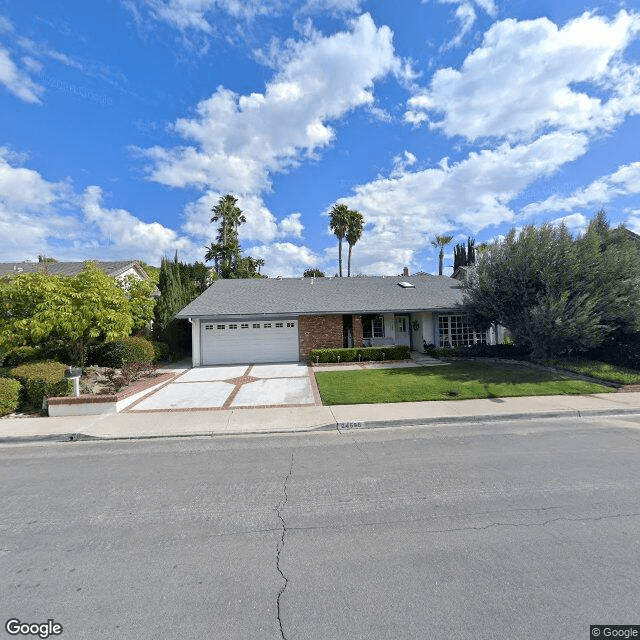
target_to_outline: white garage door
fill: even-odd
[[[242,322],[208,321],[201,321],[201,361],[203,365],[214,364],[281,362],[297,361],[299,357],[298,322],[295,318],[268,321],[260,320],[251,320]]]

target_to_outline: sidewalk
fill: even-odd
[[[640,392],[581,396],[546,396],[450,401],[419,402],[386,404],[242,409],[139,413],[124,413],[56,418],[5,418],[0,420],[0,443],[51,441],[135,439],[166,437],[185,437],[303,432],[319,430],[345,429],[499,421],[522,419],[605,416],[631,414],[640,415]]]

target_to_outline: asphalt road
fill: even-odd
[[[51,619],[63,626],[62,639],[214,638],[251,640],[416,639],[589,639],[589,624],[640,624],[640,426],[637,419],[620,418],[334,432],[303,435],[101,443],[83,442],[0,447],[0,614],[3,630],[7,619],[41,623]]]

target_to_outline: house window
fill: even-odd
[[[271,328],[271,323],[264,323],[263,326],[263,328]]]
[[[403,317],[396,317],[395,321],[396,325],[396,331],[406,333],[408,330],[408,326],[407,317],[401,316]]]
[[[287,325],[286,323],[287,328],[293,328],[295,326],[294,322],[287,322]]]
[[[275,325],[276,328],[283,328],[283,323],[281,322],[276,322]]]
[[[487,340],[486,332],[476,331],[470,326],[468,315],[449,315],[447,316],[439,316],[438,327],[440,342],[440,346],[466,346],[477,343],[486,344]]]
[[[225,325],[223,324],[219,324],[218,326],[217,324],[217,329],[219,330],[223,330],[225,329]]]
[[[249,328],[249,324],[247,323],[242,323],[241,325],[241,329],[247,329]]]
[[[260,328],[260,324],[258,323],[253,323],[251,328],[258,329]]]
[[[205,325],[205,330],[212,330],[214,328],[213,325],[208,324],[210,325]]]
[[[229,329],[233,330],[237,330],[238,326],[237,324],[230,324],[229,327]]]
[[[362,334],[363,338],[381,338],[385,336],[384,329],[384,318],[380,315],[362,315]]]

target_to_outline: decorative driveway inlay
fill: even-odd
[[[296,362],[290,363],[227,365],[196,367],[188,370],[165,387],[148,395],[130,407],[127,411],[159,411],[209,409],[234,409],[238,408],[304,406],[321,404],[312,373],[307,365]]]

